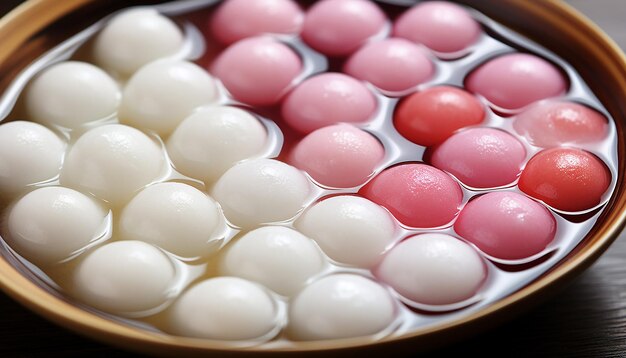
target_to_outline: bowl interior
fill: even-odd
[[[626,64],[620,50],[595,27],[561,2],[531,2],[520,0],[492,1],[463,1],[477,10],[543,45],[570,63],[580,74],[611,115],[616,121],[619,157],[623,158],[625,140],[624,123],[626,116]],[[614,193],[597,223],[581,244],[547,273],[522,289],[492,305],[468,316],[448,323],[396,338],[384,339],[375,343],[374,348],[384,351],[392,344],[395,349],[407,348],[413,350],[443,343],[454,337],[468,334],[475,331],[467,326],[486,327],[536,301],[540,296],[591,264],[616,237],[624,223],[624,207],[626,200],[623,176],[618,176]],[[224,349],[218,342],[171,337],[111,321],[82,309],[49,291],[42,289],[31,272],[5,256],[0,261],[0,283],[7,292],[34,310],[57,322],[94,337],[116,344],[159,353],[181,350],[192,353]],[[48,49],[107,14],[132,4],[128,2],[115,1],[106,3],[83,0],[65,1],[66,7],[50,11],[54,4],[42,2],[30,2],[0,22],[0,35],[5,34],[20,46],[18,51],[8,46],[0,51],[0,92],[3,92],[21,70]],[[361,339],[351,339],[338,342],[316,342],[302,343],[284,350],[333,350],[337,353],[346,348],[373,350],[370,343]],[[25,19],[34,19],[28,27],[16,33],[11,27]],[[623,160],[618,160],[618,172],[622,173],[625,165]],[[150,3],[138,1],[131,5]],[[532,22],[533,26],[528,29],[527,24]]]

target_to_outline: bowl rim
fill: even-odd
[[[217,341],[172,336],[125,325],[91,313],[49,293],[24,276],[6,260],[0,257],[0,289],[17,301],[42,316],[77,333],[126,348],[163,354],[168,352],[207,353],[267,353],[271,354],[339,350],[355,348],[366,348],[376,345],[430,339],[445,331],[459,332],[460,328],[473,324],[491,325],[504,312],[519,309],[522,303],[537,300],[537,296],[585,269],[598,258],[619,235],[626,223],[626,188],[617,186],[608,204],[615,213],[610,223],[603,225],[590,241],[584,244],[584,250],[579,250],[545,274],[521,289],[493,304],[469,315],[442,324],[397,336],[392,336],[373,341],[366,337],[327,341],[299,342],[292,347],[280,348],[265,348],[258,350],[233,346]],[[568,24],[559,28],[582,41],[595,44],[594,50],[607,56],[614,65],[608,69],[621,84],[621,88],[626,88],[626,57],[618,46],[596,25],[561,0],[550,0],[539,2],[520,0],[509,0],[510,3],[555,24]],[[9,34],[0,51],[0,65],[32,36],[64,15],[82,6],[96,2],[96,0],[29,0],[20,5],[0,19],[0,33]]]

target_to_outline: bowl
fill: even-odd
[[[496,303],[456,320],[396,337],[383,338],[375,342],[359,338],[321,342],[299,342],[289,347],[277,349],[267,348],[260,350],[227,347],[219,342],[177,337],[149,331],[106,318],[76,305],[61,296],[43,288],[36,276],[4,252],[0,258],[0,287],[8,294],[34,311],[59,324],[99,340],[130,349],[161,355],[266,355],[289,354],[332,355],[397,351],[413,352],[443,345],[488,328],[533,306],[590,265],[617,237],[626,222],[624,176],[618,176],[613,194],[600,218],[581,243],[564,258],[539,278]],[[618,140],[618,173],[624,173],[626,109],[626,59],[618,47],[592,23],[560,1],[531,2],[522,0],[492,0],[477,2],[467,0],[458,2],[469,5],[480,12],[546,47],[564,59],[576,69],[615,120]],[[3,40],[0,56],[0,93],[4,92],[23,69],[40,55],[66,38],[113,11],[127,6],[150,3],[145,1],[124,2],[120,1],[100,2],[93,0],[71,0],[60,2],[31,0],[20,6],[0,20],[0,36]]]

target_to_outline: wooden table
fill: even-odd
[[[430,353],[435,356],[487,356],[520,357],[533,356],[544,357],[626,357],[626,233],[624,233],[594,266],[584,273],[561,293],[522,317],[511,321],[489,332],[441,350]],[[129,356],[133,355],[81,337],[52,324],[30,312],[0,293],[0,357],[29,356]],[[622,46],[626,49],[626,0],[569,0],[570,3],[581,10],[597,23]],[[0,4],[0,15],[20,1],[2,0]]]

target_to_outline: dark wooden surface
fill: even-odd
[[[562,357],[626,357],[626,232],[614,244],[600,259],[597,263],[575,280],[571,285],[542,305],[522,316],[488,332],[423,356],[443,356]],[[133,354],[86,339],[52,324],[28,311],[0,292],[0,357],[19,357],[62,356],[66,357],[133,356]],[[571,4],[580,9],[612,36],[622,47],[626,49],[626,0],[568,0]],[[20,1],[0,0],[0,15]]]

